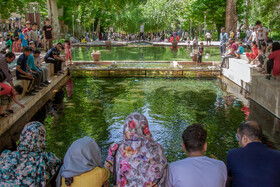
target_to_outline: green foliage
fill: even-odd
[[[253,3],[253,4],[250,17],[250,22],[253,26],[254,25],[256,20],[259,20],[263,22],[266,27],[270,28],[275,31],[280,31],[280,26],[279,28],[280,22],[280,9],[279,0],[255,0]]]

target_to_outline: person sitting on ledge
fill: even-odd
[[[232,58],[236,57],[235,56],[234,50],[235,51],[239,50],[238,49],[237,45],[236,44],[233,39],[234,38],[230,38],[229,41],[228,54],[222,57],[222,61],[220,67],[222,68],[224,65],[227,59]]]
[[[48,85],[51,83],[48,80],[48,68],[42,65],[42,61],[45,59],[42,58],[41,60],[40,55],[41,54],[40,50],[36,49],[38,50],[35,50],[33,54],[34,58],[34,61],[37,68],[42,71],[43,75],[43,77],[41,78],[43,78],[42,82],[46,85]]]
[[[141,114],[135,113],[127,117],[124,123],[123,133],[124,141],[120,144],[115,144],[111,145],[108,156],[105,163],[105,167],[109,169],[112,173],[115,180],[113,180],[113,185],[122,186],[158,186],[162,185],[165,179],[166,173],[167,161],[164,152],[163,148],[154,140],[151,133],[149,129],[148,122],[145,116]]]
[[[252,44],[252,53],[247,52],[246,55],[249,61],[248,63],[251,64],[251,62],[257,58],[258,54],[258,49],[256,41],[253,41]]]
[[[207,144],[206,140],[207,136],[207,132],[201,124],[194,124],[187,127],[183,133],[182,136],[183,141],[182,146],[183,150],[187,153],[188,158],[170,164],[168,168],[168,173],[165,184],[166,187],[183,187],[187,186],[196,187],[224,187],[226,183],[227,177],[227,172],[225,164],[221,161],[204,156],[204,153],[207,149]]]
[[[35,92],[39,92],[38,89],[38,75],[36,74],[32,74],[32,71],[29,71],[28,73],[28,69],[30,69],[27,64],[27,60],[29,56],[30,56],[32,52],[32,48],[28,46],[24,48],[24,53],[21,55],[19,57],[17,61],[16,73],[17,79],[22,80],[30,80],[29,86],[28,86],[27,90],[27,94],[31,95],[35,95]]]
[[[9,86],[9,85],[4,83],[0,83],[0,117],[7,117],[6,113],[5,115],[4,112],[4,106],[7,106],[6,111],[10,113],[14,113],[13,109],[12,111],[11,109],[12,101],[13,101],[21,107],[24,108],[25,106],[18,101],[16,97],[16,95],[21,95],[23,91],[23,90],[22,86],[18,85],[13,88],[14,87]]]
[[[4,74],[1,76],[3,76],[1,81],[0,82],[3,81],[1,82],[7,81],[13,88],[14,86],[12,76],[9,70],[8,64],[12,63],[15,59],[15,54],[11,52],[10,52],[5,55],[5,54],[0,53],[0,73]]]
[[[39,122],[36,121],[26,124],[21,133],[18,146],[16,151],[4,150],[0,157],[0,186],[46,186],[50,180],[58,171],[60,167],[61,162],[53,153],[45,152],[46,146],[46,129],[44,125]]]
[[[272,74],[276,77],[279,77],[280,73],[280,43],[278,42],[274,42],[272,45],[272,53],[270,53],[269,57],[268,55],[269,61],[267,63],[267,70],[269,74],[270,74],[272,70]],[[271,75],[269,75],[265,78],[270,79]]]
[[[85,137],[79,139],[72,143],[72,144],[67,151],[64,158],[64,161],[56,181],[58,187],[62,186],[63,187],[69,186],[74,187],[90,186],[95,187],[102,187],[102,185],[106,186],[108,184],[107,179],[109,178],[110,174],[109,170],[102,168],[102,160],[101,151],[98,145],[95,140],[89,137]]]
[[[33,53],[28,57],[27,62],[28,66],[34,74],[37,74],[38,78],[38,87],[39,89],[43,88],[41,86],[47,87],[49,85],[45,84],[44,85],[43,76],[43,71],[39,70],[35,64],[34,52],[36,49],[35,42],[31,41],[30,43],[30,47],[32,47],[33,51]]]
[[[280,174],[279,170],[280,166],[280,151],[274,150],[268,148],[261,142],[262,136],[262,130],[260,126],[257,122],[253,121],[248,121],[243,123],[238,127],[237,134],[239,140],[239,144],[241,148],[236,148],[229,151],[227,158],[227,165],[229,181],[232,182],[232,187],[250,187],[248,186],[257,187],[280,187]]]
[[[234,53],[237,57],[237,59],[240,59],[240,54],[241,56],[244,52],[244,49],[242,45],[242,42],[239,42],[238,45],[238,50],[236,51],[234,51]]]
[[[62,67],[62,62],[65,62],[65,59],[61,57],[60,56],[60,52],[63,46],[61,43],[59,43],[54,47],[52,48],[46,53],[45,58],[44,58],[46,63],[53,63],[54,65],[54,74],[59,76],[59,74],[60,76],[62,72],[63,74]]]

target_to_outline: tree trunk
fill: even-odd
[[[237,23],[238,17],[237,19],[236,4],[236,0],[227,0],[226,11],[226,32],[227,32],[231,31],[236,32]]]
[[[53,28],[53,32],[54,36],[55,39],[59,38],[60,31],[60,27],[58,19],[58,15],[57,2],[56,0],[47,0],[48,13],[48,17],[50,20],[51,24]]]
[[[100,31],[100,19],[98,19],[96,30],[97,35]]]
[[[245,16],[244,23],[245,28],[248,29],[249,27],[249,22],[248,21],[250,8],[251,4],[251,0],[245,0],[246,6]]]

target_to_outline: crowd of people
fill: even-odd
[[[133,113],[126,118],[123,127],[123,141],[110,146],[105,163],[102,162],[101,150],[95,140],[89,137],[85,137],[78,139],[72,143],[65,155],[63,162],[52,153],[46,151],[46,129],[44,125],[39,122],[31,122],[25,125],[20,136],[19,143],[16,150],[4,150],[0,157],[0,186],[44,186],[55,182],[57,187],[93,186],[97,187],[105,186],[109,186],[108,180],[111,174],[112,178],[111,183],[115,186],[129,186],[133,187],[138,186],[152,186],[183,187],[187,186],[220,187],[230,186],[245,187],[251,186],[258,187],[276,187],[280,186],[280,174],[279,170],[280,164],[280,151],[269,149],[261,142],[262,136],[262,130],[258,123],[254,121],[250,121],[244,122],[238,127],[237,132],[240,148],[235,148],[229,151],[226,164],[222,161],[205,156],[207,149],[207,132],[201,124],[188,125],[182,134],[182,148],[187,155],[187,158],[169,164],[162,146],[154,140],[145,116],[137,113]]]
[[[247,47],[250,50],[246,54],[247,59],[249,64],[255,65],[259,68],[258,71],[262,73],[267,74],[265,78],[270,80],[271,76],[279,77],[280,73],[280,42],[273,42],[268,36],[268,31],[266,27],[264,27],[260,21],[256,21],[256,23],[253,31],[249,28],[246,32],[245,42]],[[221,68],[225,65],[226,60],[229,58],[239,58],[244,53],[243,42],[239,40],[241,37],[234,37],[233,31],[229,34],[225,32],[225,28],[222,28],[220,35],[220,50],[222,58]],[[236,44],[236,40],[239,41],[238,45]],[[233,35],[230,38],[229,35]]]
[[[46,19],[45,25],[43,28],[44,48],[47,52],[44,57],[41,57],[41,52],[38,47],[39,47],[40,38],[37,31],[37,24],[33,23],[31,28],[30,22],[26,21],[26,26],[21,32],[21,29],[17,29],[13,35],[7,35],[8,38],[3,49],[0,53],[0,117],[7,117],[7,114],[14,113],[11,109],[11,105],[12,101],[18,104],[22,107],[25,107],[16,99],[16,95],[19,95],[23,93],[23,89],[22,85],[15,86],[13,82],[13,77],[8,65],[12,63],[16,59],[16,54],[20,54],[17,59],[16,68],[16,78],[19,80],[28,80],[29,82],[26,93],[28,95],[35,95],[42,89],[50,84],[49,77],[49,69],[43,65],[43,62],[48,63],[52,63],[54,66],[54,72],[51,73],[59,77],[64,73],[62,65],[65,61],[67,66],[72,63],[71,52],[71,45],[69,41],[65,41],[66,51],[65,49],[66,58],[59,54],[64,51],[64,45],[61,43],[57,43],[54,47],[52,41],[53,37],[52,28],[50,24],[50,20]],[[69,59],[71,63],[67,63]],[[4,110],[6,105],[6,113]]]

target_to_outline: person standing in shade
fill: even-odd
[[[248,26],[246,33],[245,41],[247,44],[247,42],[251,36],[252,32],[253,32],[251,28],[249,27]]]
[[[211,37],[212,37],[210,33],[210,32],[207,31],[205,35],[207,40],[207,45],[210,45],[211,47]]]
[[[47,19],[46,18],[45,25],[43,28],[44,45],[44,48],[46,52],[50,49],[52,48],[53,44],[52,45],[53,37],[53,30],[51,24],[50,26],[50,21],[51,20]]]
[[[279,170],[280,166],[280,151],[267,148],[261,141],[262,137],[262,130],[260,126],[257,122],[253,121],[248,121],[243,123],[238,127],[237,134],[239,141],[240,148],[236,148],[229,151],[227,158],[227,165],[229,181],[233,187],[280,187],[280,174]]]
[[[202,55],[204,51],[204,49],[203,42],[201,42],[199,47],[198,48],[197,61],[199,63],[203,62],[202,61]]]
[[[225,53],[226,51],[226,44],[228,40],[228,35],[225,31],[225,28],[223,27],[221,28],[220,39],[220,52],[222,57]]]
[[[39,39],[37,29],[37,25],[38,24],[34,23],[33,22],[32,29],[30,32],[30,43],[31,41],[34,42],[36,48],[37,50],[38,44],[38,37]]]
[[[207,149],[207,144],[206,140],[207,136],[207,132],[201,124],[195,124],[188,126],[182,135],[183,142],[182,145],[183,150],[186,152],[188,157],[185,159],[174,162],[169,165],[166,179],[165,184],[166,187],[212,187],[225,187],[226,182],[227,178],[227,172],[225,164],[221,161],[214,159],[208,157],[204,155]]]
[[[22,50],[24,50],[24,48],[28,46],[28,41],[27,40],[28,36],[27,33],[20,32],[22,31],[20,30],[19,29],[20,34],[19,38],[21,42]]]
[[[264,42],[266,42],[268,38],[268,31],[266,27],[262,26],[262,23],[260,21],[256,21],[256,26],[258,27],[257,36],[258,48],[261,49],[261,46],[262,42],[266,41]]]

